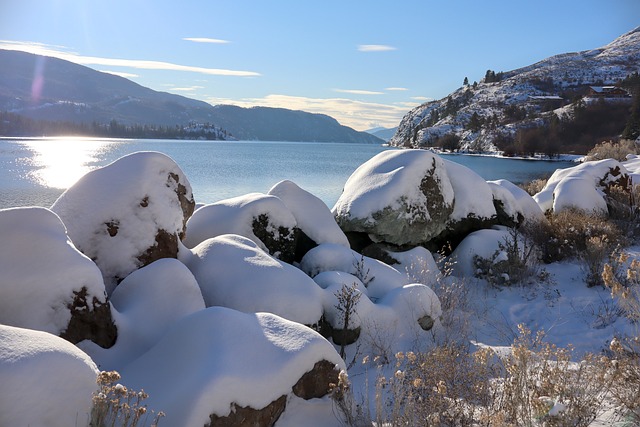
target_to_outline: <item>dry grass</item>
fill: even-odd
[[[638,146],[633,140],[623,139],[618,141],[604,141],[598,144],[586,154],[586,161],[594,161],[608,159],[614,159],[620,161],[625,161],[628,154],[640,154]]]

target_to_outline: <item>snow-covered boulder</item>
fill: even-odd
[[[332,271],[337,271],[351,274],[359,278],[366,288],[366,293],[369,298],[376,299],[381,297],[391,290],[409,283],[408,278],[392,267],[378,260],[364,256],[344,246],[332,244],[322,244],[308,252],[300,263],[300,268],[312,278],[323,272]]]
[[[349,241],[336,222],[334,217],[330,210],[321,199],[301,188],[291,181],[285,180],[275,184],[267,193],[277,197],[284,203],[294,216],[301,232],[297,242],[296,261],[300,260],[308,250],[322,243],[332,243],[349,247]]]
[[[100,271],[92,261],[76,249],[68,238],[65,227],[58,216],[48,209],[36,207],[0,210],[0,308],[0,324],[45,331],[62,337],[74,343],[87,339],[91,340],[104,347],[110,347],[115,341],[117,333],[112,317],[111,307],[106,299],[105,287]]]
[[[67,227],[70,238],[81,251],[95,261],[104,276],[109,295],[118,283],[131,272],[160,258],[177,258],[178,243],[184,234],[186,221],[192,213],[195,205],[190,184],[178,165],[165,154],[154,152],[138,152],[123,157],[104,167],[89,172],[60,196],[51,209],[58,214]]]
[[[453,275],[459,277],[474,277],[476,274],[475,257],[486,259],[491,259],[494,254],[500,249],[500,245],[505,243],[506,239],[510,239],[509,231],[506,227],[494,227],[496,228],[479,230],[468,235],[456,248],[449,257],[453,262]]]
[[[535,200],[543,211],[559,212],[563,210],[572,208],[604,215],[608,215],[608,210],[606,196],[612,186],[616,186],[626,191],[630,190],[630,177],[624,165],[613,159],[607,159],[599,161],[586,162],[574,167],[555,171],[541,192],[533,196]]]
[[[240,424],[235,415],[263,409],[271,414],[268,425],[273,425],[291,399],[296,396],[305,398],[320,397],[327,393],[330,383],[336,383],[339,370],[345,370],[345,365],[331,344],[311,329],[268,313],[248,314],[220,307],[212,307],[183,318],[148,352],[122,370],[123,383],[134,389],[143,389],[150,395],[146,402],[150,408],[163,411],[167,416],[161,420],[165,427],[201,427],[210,422],[214,425],[259,425],[255,424]],[[309,390],[309,385],[315,378],[316,390]],[[317,366],[327,364],[331,369],[323,370]]]
[[[251,193],[204,206],[196,211],[187,223],[187,231],[184,243],[187,247],[192,248],[209,238],[227,234],[236,234],[249,238],[264,250],[276,257],[286,262],[293,262],[298,232],[296,219],[289,209],[278,197],[257,193]]]
[[[92,405],[92,394],[97,391],[96,379],[98,371],[94,362],[85,354],[75,346],[67,341],[45,332],[0,325],[0,426],[32,426],[65,427],[88,424]]]
[[[204,241],[190,251],[181,252],[180,258],[194,274],[201,288],[207,306],[223,306],[250,313],[261,312],[270,312],[299,323],[310,325],[317,323],[322,315],[323,292],[313,280],[296,268],[271,256],[248,238],[237,235],[222,235]]]
[[[340,227],[346,232],[366,233],[372,241],[389,243],[397,245],[417,245],[427,241],[441,233],[445,228],[450,215],[454,209],[454,193],[443,160],[433,153],[423,150],[388,150],[377,155],[357,168],[347,181],[342,194],[332,210]]]
[[[89,343],[82,343],[78,345],[86,352],[105,370],[119,370],[121,366],[132,361],[153,347],[172,324],[185,316],[204,309],[205,305],[200,289],[193,275],[184,264],[175,259],[168,258],[158,260],[132,273],[121,282],[110,297],[118,330],[118,338],[114,346],[107,351]]]
[[[513,218],[515,215],[519,220],[522,215],[522,221],[537,222],[545,219],[543,211],[530,194],[518,186],[507,180],[501,179],[500,180],[488,181],[488,183],[491,187],[494,195],[494,203],[499,202],[502,206],[502,208],[507,215]],[[505,190],[511,194],[511,197],[505,193]]]

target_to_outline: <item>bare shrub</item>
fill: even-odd
[[[515,228],[510,228],[508,236],[504,238],[503,242],[499,242],[499,247],[491,257],[487,259],[478,256],[474,256],[474,265],[476,268],[476,276],[485,280],[492,285],[503,286],[507,286],[524,283],[528,280],[538,275],[536,270],[537,264],[536,248],[531,239],[527,236],[522,234]]]
[[[548,179],[534,179],[534,180],[518,185],[528,193],[528,194],[532,196],[542,191],[547,183]]]
[[[605,217],[577,209],[566,209],[556,213],[548,213],[547,220],[521,226],[522,233],[530,237],[538,248],[543,261],[549,263],[578,257],[587,250],[590,238],[597,237],[604,239],[612,247],[625,243],[625,238],[617,225]]]
[[[582,267],[584,274],[585,282],[589,288],[591,287],[603,284],[602,281],[602,272],[606,261],[612,249],[612,244],[608,241],[606,236],[603,235],[599,236],[594,236],[587,239],[585,250],[580,255],[580,259],[582,262]]]
[[[121,384],[117,383],[121,378],[119,373],[115,371],[101,371],[97,378],[97,382],[100,387],[99,392],[95,393],[93,397],[93,404],[89,426],[92,427],[106,427],[110,426],[127,427],[136,427],[140,421],[146,421],[146,417],[153,416],[151,427],[157,426],[160,418],[165,416],[163,412],[159,412],[154,416],[153,411],[148,411],[147,406],[142,402],[149,396],[142,390],[138,392],[128,389]]]
[[[618,226],[625,236],[631,239],[637,239],[640,235],[640,185],[631,183],[628,189],[620,186],[611,186],[606,196],[610,219]]]
[[[618,141],[604,141],[594,146],[587,154],[585,158],[586,161],[594,161],[608,159],[614,159],[620,161],[625,161],[628,154],[640,154],[637,144],[633,141],[628,139],[622,139]]]

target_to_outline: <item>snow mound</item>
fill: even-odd
[[[75,295],[86,289],[88,305],[93,308],[96,304],[106,304],[105,288],[100,271],[92,261],[76,249],[68,238],[65,227],[58,216],[48,209],[35,207],[0,210],[0,296],[0,323],[19,327],[39,330],[59,335],[67,329],[72,316],[69,305],[73,303]]]
[[[490,259],[497,250],[499,250],[499,245],[509,238],[509,230],[505,227],[498,226],[490,229],[479,230],[469,234],[456,248],[449,257],[455,262],[453,269],[453,275],[459,277],[474,277],[476,272],[474,257],[477,256],[481,258]]]
[[[472,170],[467,167],[451,161],[443,159],[444,164],[452,187],[455,198],[455,203],[453,212],[450,216],[449,221],[459,221],[471,216],[475,218],[490,219],[496,217],[496,211],[493,204],[493,196],[492,189],[482,177]]]
[[[240,235],[222,235],[205,241],[193,248],[192,253],[181,253],[181,258],[193,273],[201,288],[207,306],[223,306],[250,313],[261,312],[271,312],[290,320],[309,325],[316,323],[322,315],[322,291],[313,280],[298,269],[271,256],[258,246],[254,241]]]
[[[233,403],[241,407],[248,406],[259,410],[282,396],[290,395],[294,384],[319,361],[324,360],[337,365],[338,369],[345,369],[344,363],[331,344],[315,332],[304,326],[267,313],[247,314],[220,307],[215,307],[200,311],[177,322],[155,347],[122,370],[122,376],[127,386],[137,389],[144,389],[149,395],[147,403],[150,408],[166,412],[161,424],[170,427],[200,427],[208,423],[210,413],[225,416],[229,414]]]
[[[98,371],[93,361],[79,349],[67,341],[45,332],[0,325],[0,426],[32,426],[65,427],[87,424],[92,405],[92,394],[97,391],[96,379]]]
[[[189,248],[193,248],[207,239],[226,234],[237,234],[248,238],[255,242],[260,248],[279,258],[286,260],[292,259],[295,246],[295,231],[297,224],[295,217],[283,202],[278,197],[257,193],[251,193],[246,195],[220,201],[204,206],[196,211],[187,223],[187,233],[183,243]]]
[[[302,189],[294,183],[287,180],[278,183],[271,188],[268,193],[281,199],[296,219],[298,227],[312,240],[317,244],[328,243],[332,243],[349,247],[349,243],[346,237],[337,224],[332,214],[323,201],[312,194]]]
[[[340,245],[330,244],[323,244],[309,251],[303,258],[299,267],[312,278],[320,273],[328,271],[336,271],[348,273],[359,278],[366,285],[366,295],[373,300],[381,297],[391,290],[408,284],[408,278],[392,267],[378,260],[361,255],[354,251]]]
[[[541,192],[533,196],[535,200],[543,211],[550,211],[559,212],[565,209],[575,208],[600,214],[608,214],[605,193],[610,185],[620,185],[626,189],[629,176],[626,167],[614,159],[606,159],[601,161],[586,162],[574,167],[555,171]]]
[[[174,259],[161,259],[132,273],[120,283],[111,296],[110,300],[114,309],[114,315],[118,328],[118,338],[114,346],[106,350],[89,343],[81,343],[80,347],[85,351],[105,370],[116,370],[148,351],[175,322],[185,316],[204,309],[205,305],[200,289],[193,275],[184,264]]]
[[[177,256],[177,242],[184,233],[185,222],[192,212],[195,204],[189,182],[177,164],[165,154],[154,152],[138,152],[123,157],[104,167],[89,172],[60,196],[51,209],[58,214],[67,227],[70,238],[81,251],[95,261],[103,274],[108,293],[112,292],[119,281],[138,268],[160,258]]]

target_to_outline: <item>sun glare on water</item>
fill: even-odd
[[[36,170],[32,172],[32,178],[43,186],[54,188],[65,189],[72,185],[85,174],[96,167],[97,155],[100,151],[110,141],[102,140],[90,140],[78,138],[61,138],[55,139],[32,140],[26,143],[34,154],[33,160]]]

